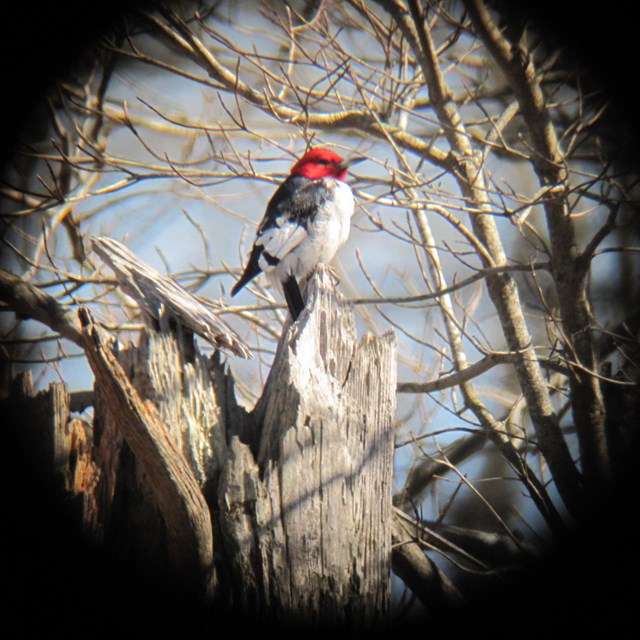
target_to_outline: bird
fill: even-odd
[[[293,320],[297,320],[305,305],[301,289],[320,262],[328,265],[347,240],[355,204],[352,190],[345,181],[349,167],[366,159],[360,155],[345,159],[330,149],[321,147],[315,147],[308,150],[292,167],[288,176],[275,191],[268,204],[264,215],[257,229],[255,239],[244,271],[231,290],[231,296],[235,296],[243,287],[262,272],[271,283],[284,297]]]

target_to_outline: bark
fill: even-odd
[[[156,583],[178,584],[196,601],[233,603],[235,609],[280,622],[346,623],[357,628],[386,620],[390,609],[391,507],[396,371],[394,335],[367,336],[358,343],[352,309],[336,294],[334,277],[322,268],[309,284],[309,304],[297,323],[285,328],[263,395],[251,414],[236,404],[232,377],[217,351],[210,360],[170,333],[144,332],[138,346],[121,350],[94,322],[87,310],[82,308],[74,337],[84,350],[95,377],[94,422],[70,418],[71,399],[61,383],[35,396],[26,377],[18,378],[12,414],[22,415],[21,432],[41,458],[37,462],[47,478],[56,476],[66,499],[74,495],[79,522],[117,565],[145,572]],[[71,317],[58,304],[54,316]],[[82,404],[91,397],[83,392]]]
[[[389,612],[390,585],[392,456],[396,382],[395,339],[390,333],[378,338],[369,335],[357,342],[352,309],[336,296],[330,272],[322,269],[310,283],[308,306],[296,324],[288,328],[281,341],[265,391],[254,412],[254,439],[243,443],[239,434],[229,432],[229,449],[219,486],[220,523],[234,581],[234,601],[243,608],[285,618],[360,626],[384,620]]]

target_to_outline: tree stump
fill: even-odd
[[[228,434],[229,450],[218,487],[221,526],[226,550],[232,566],[233,594],[240,607],[268,613],[279,618],[360,625],[384,620],[390,607],[391,505],[396,374],[395,339],[391,333],[379,338],[368,335],[358,343],[352,309],[337,297],[331,272],[322,268],[310,282],[307,307],[297,322],[285,330],[263,394],[253,413],[255,438],[249,443],[231,430]]]
[[[187,357],[175,335],[147,330],[137,346],[121,350],[96,326],[88,312],[81,313],[82,343],[95,376],[94,422],[70,417],[70,401],[61,384],[54,385],[47,396],[57,399],[54,411],[43,410],[44,397],[26,389],[17,415],[42,416],[42,429],[25,422],[20,431],[42,441],[44,431],[50,433],[47,455],[55,457],[55,472],[65,479],[65,491],[81,505],[83,527],[118,563],[139,568],[187,589],[193,598],[230,604],[234,611],[250,612],[265,620],[347,624],[356,628],[386,621],[389,612],[392,515],[393,434],[396,390],[395,335],[357,339],[353,311],[335,291],[336,280],[328,268],[320,268],[308,285],[308,305],[296,323],[285,327],[263,394],[251,413],[236,403],[232,374],[217,352],[209,359],[190,349]]]

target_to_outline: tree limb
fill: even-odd
[[[507,353],[490,353],[480,360],[462,369],[451,374],[440,377],[434,380],[423,382],[399,382],[397,389],[398,393],[429,393],[460,385],[471,380],[494,367],[500,364],[507,364],[513,362],[513,354]]]
[[[425,456],[421,461],[410,470],[402,490],[394,496],[394,505],[404,510],[408,510],[413,505],[435,476],[450,471],[452,464],[458,464],[483,448],[487,440],[487,432],[483,430],[461,438],[449,445],[444,450],[443,455],[449,463],[445,464],[442,460]]]
[[[543,201],[552,250],[552,271],[558,295],[558,302],[567,347],[573,351],[583,370],[573,370],[571,401],[580,443],[581,457],[586,482],[594,493],[599,494],[610,484],[611,474],[605,428],[605,410],[599,380],[583,372],[597,370],[597,361],[591,330],[593,319],[585,287],[586,270],[579,252],[573,222],[570,215],[567,198],[569,191],[567,168],[531,57],[523,43],[508,42],[495,24],[482,0],[465,0],[465,5],[475,28],[492,56],[505,75],[520,105],[520,111],[530,133],[534,152],[532,159],[542,185],[548,188],[548,195]],[[540,446],[544,446],[540,433]]]
[[[559,427],[533,347],[514,279],[507,273],[487,274],[486,282],[490,297],[497,311],[509,350],[515,353],[514,364],[523,394],[526,399],[541,451],[546,459],[559,491],[568,508],[575,513],[582,511],[583,496],[581,479]],[[473,230],[492,261],[489,265],[483,251],[478,254],[485,267],[506,265],[506,257],[497,227],[491,216],[481,214],[488,208],[488,196],[482,169],[478,162],[469,138],[465,133],[463,122],[452,100],[436,58],[436,53],[421,5],[416,2],[409,3],[416,26],[410,22],[408,8],[399,0],[378,0],[381,5],[392,15],[415,50],[414,54],[421,63],[433,106],[443,127],[445,136],[459,160],[454,173],[462,193],[475,208],[470,214]],[[461,385],[467,404],[478,406],[480,417],[486,416],[486,411],[478,405],[478,400],[467,385]],[[509,444],[502,440],[501,449],[507,452]],[[467,363],[461,362],[456,365],[463,368]],[[512,464],[516,461],[511,451]],[[486,427],[491,425],[485,420]]]
[[[401,521],[395,513],[393,518],[392,539],[393,544],[392,555],[392,569],[403,581],[429,611],[436,612],[441,615],[452,607],[463,604],[462,596],[445,575],[441,573],[435,564],[425,553],[423,547],[419,544],[417,534],[406,522]]]
[[[497,567],[522,563],[524,554],[532,558],[539,556],[539,550],[532,545],[521,542],[517,543],[509,536],[492,532],[481,531],[453,525],[446,525],[441,523],[423,522],[427,532],[432,531],[452,543],[462,548],[467,552],[492,566]],[[437,538],[428,539],[436,547],[441,546]]]
[[[83,346],[82,337],[82,329],[75,312],[57,302],[54,298],[17,276],[5,270],[0,268],[0,300],[21,317],[34,319],[42,323],[79,346]]]
[[[402,147],[413,152],[437,166],[447,170],[453,168],[449,154],[433,146],[433,144],[398,128],[381,122],[370,110],[344,110],[332,113],[316,113],[303,109],[296,109],[282,103],[275,97],[271,98],[245,83],[234,73],[222,65],[212,53],[180,18],[171,11],[166,10],[162,13],[176,31],[153,16],[146,16],[171,43],[185,53],[226,88],[228,92],[240,97],[280,121],[291,123],[303,122],[306,127],[313,127],[321,130],[350,129],[356,130],[384,138],[389,135]]]

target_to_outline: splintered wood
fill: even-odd
[[[349,624],[356,628],[386,621],[390,607],[390,571],[392,536],[393,433],[396,395],[396,347],[394,334],[357,339],[353,311],[335,292],[335,277],[322,266],[308,284],[308,304],[297,322],[284,328],[268,380],[256,407],[250,413],[236,403],[231,365],[216,354],[208,359],[196,350],[187,355],[173,333],[144,332],[138,345],[120,349],[95,323],[88,310],[80,310],[80,340],[95,377],[95,398],[83,391],[83,404],[93,403],[93,416],[72,417],[70,399],[62,384],[53,385],[48,392],[34,395],[25,377],[15,383],[26,388],[14,395],[14,414],[20,416],[22,435],[38,440],[42,469],[64,480],[64,492],[81,500],[81,524],[117,563],[151,570],[184,586],[195,596],[232,605],[234,609],[272,620]]]
[[[384,619],[389,609],[393,432],[396,381],[395,338],[390,333],[380,337],[366,336],[358,343],[352,310],[337,298],[331,273],[323,268],[310,283],[308,308],[283,336],[264,392],[254,412],[255,428],[259,430],[255,457],[246,445],[233,436],[219,488],[222,526],[236,572],[236,590],[248,607],[281,612],[286,617],[361,624]]]

